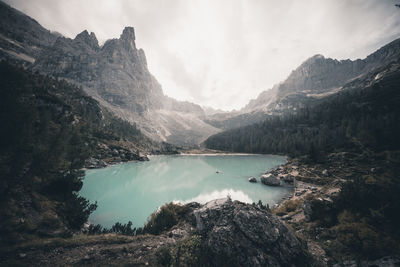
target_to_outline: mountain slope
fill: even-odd
[[[146,58],[143,49],[136,49],[135,34],[133,27],[126,27],[119,39],[107,40],[103,46],[99,47],[95,34],[84,31],[72,39],[60,37],[56,41],[53,46],[43,50],[34,64],[32,69],[58,77],[62,77],[84,86],[86,92],[120,117],[139,126],[146,134],[154,139],[184,145],[192,145],[198,143],[219,130],[201,121],[205,113],[200,106],[191,103],[178,101],[164,95],[160,85],[148,70]],[[166,122],[179,121],[183,123],[172,125]],[[198,134],[193,135],[194,131]]]
[[[379,68],[344,85],[339,93],[326,97],[319,102],[286,114],[282,116],[270,116],[264,122],[226,131],[210,137],[204,142],[208,148],[239,152],[266,153],[283,153],[297,156],[318,151],[330,151],[344,149],[362,149],[366,148],[378,151],[400,149],[400,144],[396,137],[400,135],[400,92],[398,88],[400,81],[400,59],[386,66]]]
[[[34,62],[41,50],[52,45],[58,36],[45,29],[33,19],[20,12],[17,10],[10,7],[1,1],[0,2],[0,60],[4,59],[15,62],[23,62],[29,64]]]
[[[204,122],[204,112],[200,106],[192,103],[178,101],[164,95],[161,86],[148,69],[144,50],[136,48],[134,27],[126,27],[118,39],[107,40],[101,47],[94,33],[89,33],[85,30],[72,39],[51,33],[31,18],[1,2],[0,3],[0,58],[23,65],[47,75],[62,78],[83,87],[86,93],[97,100],[103,106],[121,118],[135,124],[148,136],[159,141],[165,141],[183,145],[196,145],[212,134],[217,133],[218,129]],[[183,122],[170,126],[166,121],[178,121]]]
[[[308,59],[292,72],[285,81],[275,86],[270,90],[262,92],[257,99],[251,101],[243,110],[246,111],[252,111],[262,109],[270,112],[288,109],[293,109],[296,105],[296,97],[304,96],[317,98],[337,92],[343,85],[352,80],[375,69],[386,65],[400,58],[400,39],[397,39],[381,48],[364,59],[358,59],[354,61],[348,60],[343,60],[339,61],[330,58],[326,58],[321,55],[316,55]],[[291,97],[294,99],[284,105],[285,98]]]
[[[238,112],[222,116],[215,115],[211,116],[207,119],[208,123],[222,129],[231,129],[248,125],[260,122],[271,116],[295,112],[299,109],[320,103],[326,97],[341,91],[343,86],[347,83],[379,68],[383,67],[400,58],[400,39],[397,39],[381,48],[364,59],[358,59],[354,61],[348,60],[337,60],[326,58],[321,55],[316,55],[308,59],[292,72],[286,80],[259,94],[257,98],[252,100],[242,109]]]

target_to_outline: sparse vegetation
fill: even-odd
[[[142,232],[142,228],[132,228],[132,223],[130,220],[127,224],[123,224],[119,222],[115,223],[111,228],[107,229],[98,224],[96,225],[90,225],[88,229],[88,233],[92,235],[97,234],[101,234],[112,233],[130,236],[134,236],[141,233]]]
[[[158,259],[158,263],[163,266],[207,266],[207,259],[206,247],[203,243],[200,236],[196,235],[192,235],[189,239],[179,242],[177,245],[169,247],[164,247],[158,250],[156,254]]]
[[[150,217],[148,221],[143,228],[143,233],[155,234],[159,234],[164,231],[169,230],[173,226],[177,224],[181,218],[185,215],[188,210],[187,206],[172,203],[168,203],[163,206],[157,211],[153,213]]]
[[[294,200],[290,200],[286,201],[276,209],[275,208],[272,212],[280,216],[282,216],[295,211],[300,208],[303,201],[302,199],[296,199]]]

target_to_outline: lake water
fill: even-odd
[[[127,223],[130,219],[135,227],[143,226],[150,214],[163,204],[173,201],[185,203],[193,201],[203,203],[230,195],[232,199],[248,203],[261,201],[270,205],[277,203],[281,198],[290,192],[290,187],[271,187],[260,183],[259,177],[264,172],[285,162],[285,157],[272,155],[169,155],[167,156],[152,156],[148,162],[133,162],[121,164],[101,169],[87,170],[82,189],[79,194],[92,202],[97,201],[99,207],[89,218],[90,222],[107,227],[111,226],[116,222]],[[257,177],[258,183],[248,183],[248,176]]]

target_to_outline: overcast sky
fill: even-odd
[[[135,26],[137,46],[143,48],[147,57],[149,68],[161,84],[165,94],[181,100],[186,100],[206,106],[228,110],[240,108],[261,92],[284,80],[297,66],[312,55],[319,54],[338,59],[349,59],[363,58],[388,42],[400,37],[400,9],[393,5],[399,1],[393,0],[225,0],[68,0],[6,0],[7,3],[34,18],[44,27],[72,38],[85,29],[94,32],[101,43],[110,38],[118,38],[125,26]]]

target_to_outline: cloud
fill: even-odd
[[[134,26],[136,30],[137,44],[145,50],[150,70],[161,83],[166,94],[173,97],[223,109],[241,108],[252,98],[286,78],[290,72],[310,56],[318,53],[338,59],[363,58],[391,40],[399,37],[400,29],[400,10],[394,6],[396,0],[315,0],[297,1],[227,0],[223,1],[203,0],[173,0],[169,1],[155,0],[117,0],[113,1],[99,0],[55,0],[6,0],[6,2],[36,19],[46,28],[57,31],[71,38],[84,29],[95,32],[101,43],[110,38],[117,38],[125,26]]]
[[[210,193],[206,193],[200,194],[197,196],[193,198],[186,200],[173,200],[174,203],[186,203],[197,202],[201,204],[204,204],[212,200],[225,198],[229,196],[232,200],[237,200],[246,203],[250,203],[250,204],[254,202],[249,196],[240,190],[236,191],[232,189],[223,189],[221,190],[215,190]]]

